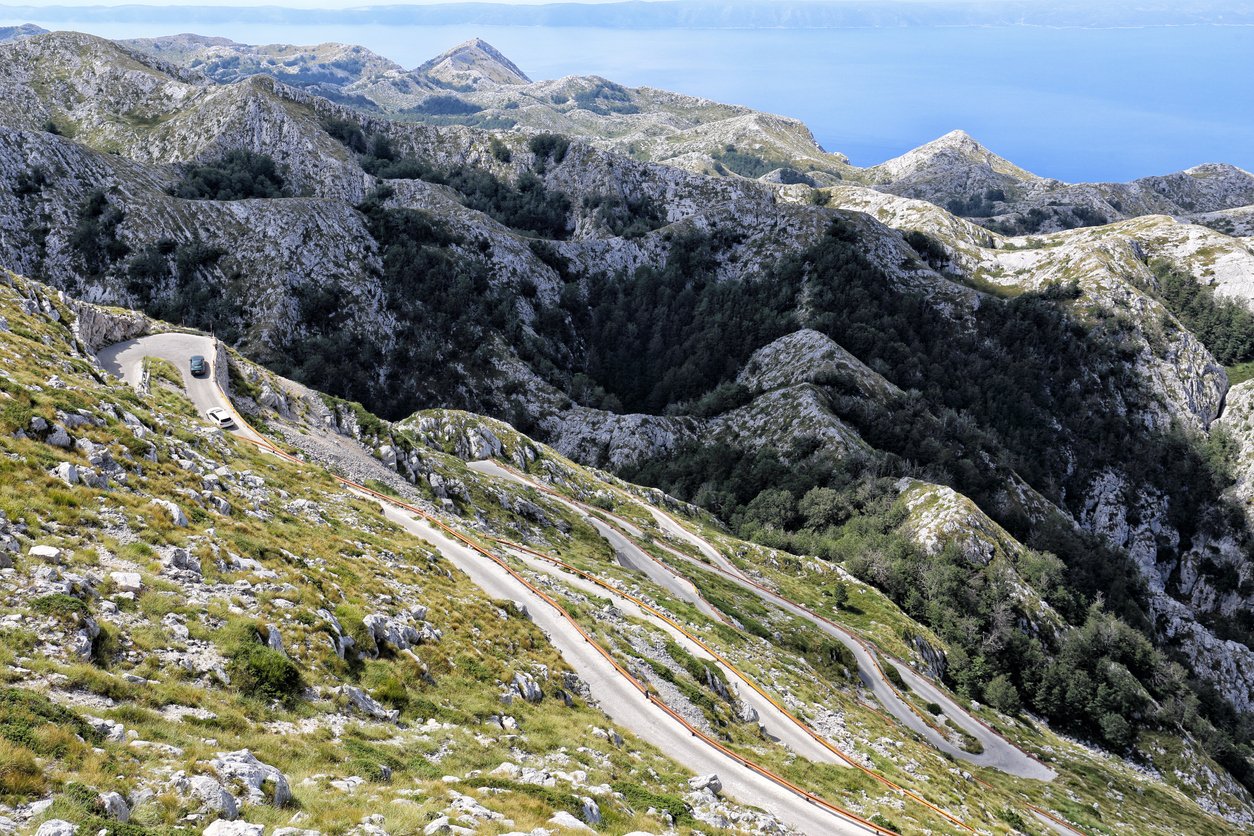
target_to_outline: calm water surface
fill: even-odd
[[[1203,26],[1112,30],[997,27],[836,30],[650,30],[469,26],[410,27],[190,24],[184,29],[250,43],[357,42],[410,68],[469,37],[479,36],[493,44],[535,79],[594,73],[628,85],[650,85],[796,117],[808,123],[824,148],[845,153],[860,166],[881,161],[955,128],[963,128],[996,152],[1037,173],[1066,180],[1120,180],[1172,171],[1207,161],[1226,161],[1254,171],[1254,28]],[[77,28],[115,39],[173,33],[142,25],[45,24],[49,28]]]

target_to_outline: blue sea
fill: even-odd
[[[1069,181],[1122,180],[1181,169],[1204,162],[1223,160],[1254,171],[1254,27],[1194,26],[1110,29],[978,27],[829,30],[633,30],[497,26],[287,26],[200,24],[183,29],[249,43],[356,42],[410,68],[470,37],[479,36],[496,46],[534,79],[593,73],[630,86],[649,85],[795,117],[807,123],[825,149],[846,153],[859,166],[882,161],[956,128],[963,128],[994,151],[1039,174]],[[73,28],[115,38],[174,34],[169,26],[44,23],[49,28]]]

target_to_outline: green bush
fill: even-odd
[[[1160,283],[1160,295],[1164,304],[1203,344],[1222,365],[1233,366],[1254,360],[1254,313],[1247,305],[1235,300],[1216,297],[1213,287],[1202,284],[1191,276],[1160,260],[1150,264]]]
[[[171,189],[171,194],[176,197],[195,200],[238,200],[256,198],[275,198],[289,196],[285,180],[274,160],[268,156],[241,149],[228,151],[221,160],[188,168],[180,182]]]
[[[570,141],[566,136],[550,133],[541,133],[530,138],[528,142],[528,148],[541,162],[551,161],[555,164],[559,164],[564,160],[570,145]]]
[[[894,686],[899,690],[904,692],[910,690],[897,668],[891,663],[884,661],[881,666],[885,675]]]
[[[263,643],[261,634],[256,624],[244,622],[232,626],[228,631],[229,637],[225,653],[228,661],[227,670],[234,688],[244,694],[289,703],[299,698],[305,687],[303,676],[294,662],[283,653],[272,649]]]
[[[87,606],[82,600],[63,593],[54,593],[34,599],[31,603],[32,608],[38,613],[51,616],[62,622],[73,623],[89,615],[89,610]]]
[[[124,218],[124,211],[113,205],[104,191],[97,189],[88,195],[78,212],[76,226],[71,232],[69,242],[71,247],[79,256],[88,274],[99,275],[130,252],[130,247],[119,238],[118,230]]]
[[[990,680],[984,689],[985,701],[996,710],[1012,715],[1017,714],[1021,708],[1021,698],[1018,690],[1009,677],[1004,674],[999,674]]]
[[[637,784],[619,781],[612,784],[612,788],[623,795],[626,802],[633,810],[642,811],[652,808],[668,813],[676,824],[680,824],[692,821],[691,810],[682,798],[656,793]]]

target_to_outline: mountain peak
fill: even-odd
[[[4,42],[29,37],[41,34],[47,34],[49,30],[43,28],[33,24],[27,23],[22,25],[6,26],[0,27],[0,42]]]
[[[528,84],[532,81],[525,73],[499,51],[485,41],[476,37],[462,43],[419,66],[414,72],[440,82],[458,87],[469,87],[474,89],[504,85]]]
[[[1040,178],[992,152],[960,128],[873,168],[894,182],[910,177],[934,175],[940,172],[976,167],[1020,181],[1039,180]]]

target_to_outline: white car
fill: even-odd
[[[232,427],[234,423],[231,415],[227,410],[220,408],[212,408],[207,411],[206,415],[221,428],[228,429]]]

